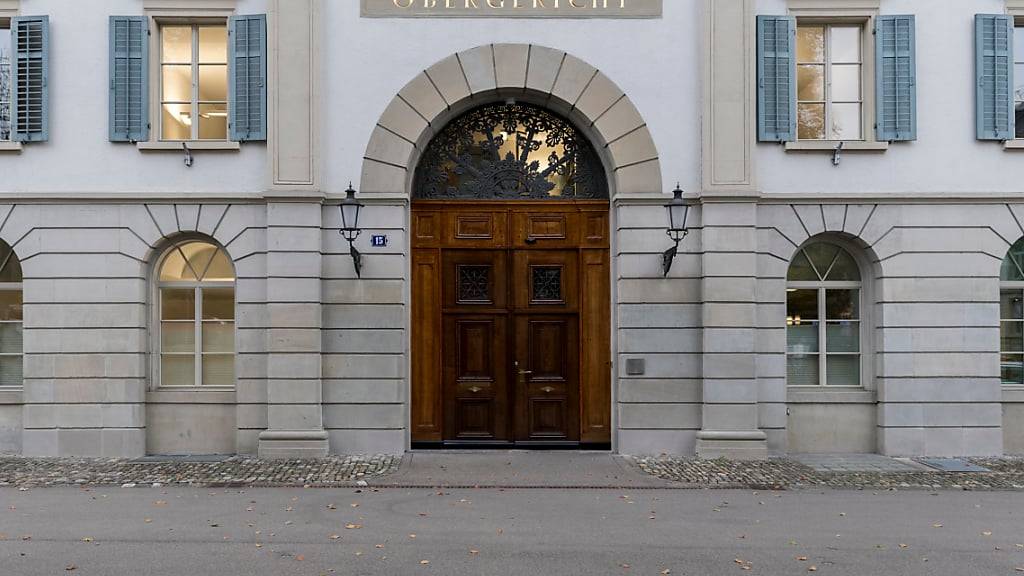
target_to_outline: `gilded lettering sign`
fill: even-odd
[[[495,18],[661,18],[663,0],[362,0],[362,16],[390,18],[404,17],[439,18],[463,18],[470,17]]]

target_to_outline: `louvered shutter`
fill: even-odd
[[[794,17],[784,16],[757,16],[758,136],[760,141],[784,142],[796,139],[797,114],[796,75],[796,21]]]
[[[11,103],[12,139],[21,142],[39,142],[48,140],[48,55],[49,37],[48,16],[12,17],[11,24],[12,48],[12,78]]]
[[[244,15],[231,17],[229,27],[229,77],[230,139],[234,141],[265,141],[267,137],[267,30],[265,15]]]
[[[915,17],[911,15],[886,15],[878,17],[876,24],[876,97],[877,101],[876,138],[880,141],[907,141],[916,139],[916,66]]]
[[[1013,21],[1011,16],[998,14],[994,15],[979,14],[975,16],[976,34],[976,71],[977,89],[976,104],[977,112],[977,138],[983,140],[1013,140],[1015,129],[1013,86]]]
[[[148,18],[140,16],[111,16],[109,27],[109,74],[110,78],[109,109],[109,140],[115,142],[136,142],[149,140],[148,63],[149,31]]]

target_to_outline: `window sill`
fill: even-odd
[[[0,152],[20,152],[24,149],[21,142],[5,141],[0,141]]]
[[[1024,151],[1024,139],[1017,139],[1013,140],[1007,140],[1003,142],[1003,146],[1004,150],[1011,151]]]
[[[23,393],[21,389],[15,388],[0,388],[0,405],[19,405],[23,404]]]
[[[1024,386],[1014,385],[1016,386],[1003,386],[1002,391],[1002,401],[1006,403],[1024,403]]]
[[[785,142],[785,150],[797,152],[810,152],[814,151],[833,152],[841,142],[839,141],[795,141],[795,142]],[[841,152],[886,152],[889,148],[889,142],[867,141],[842,141],[843,147]]]
[[[837,387],[789,387],[787,391],[787,403],[798,404],[876,404],[876,395],[874,391],[856,387],[843,388]]]
[[[236,404],[236,394],[233,389],[223,388],[211,388],[207,389],[197,388],[183,388],[179,389],[167,388],[148,391],[146,398],[147,403],[168,404]]]
[[[148,141],[146,142],[137,142],[137,148],[142,151],[175,151],[179,152],[183,151],[183,144],[187,145],[188,149],[192,151],[205,150],[235,151],[240,150],[240,143],[227,141]]]

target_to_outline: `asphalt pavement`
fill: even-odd
[[[270,488],[250,489],[66,487],[24,490],[0,488],[0,576],[69,575],[447,575],[710,575],[725,574],[920,575],[991,576],[1024,573],[1024,493],[1018,492],[801,490],[773,492],[743,490],[585,489]]]

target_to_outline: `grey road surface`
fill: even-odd
[[[778,492],[657,490],[594,490],[264,489],[229,489],[111,488],[0,489],[0,576],[69,575],[431,575],[716,575],[720,574],[919,575],[991,576],[1024,574],[1024,493],[817,491]]]

